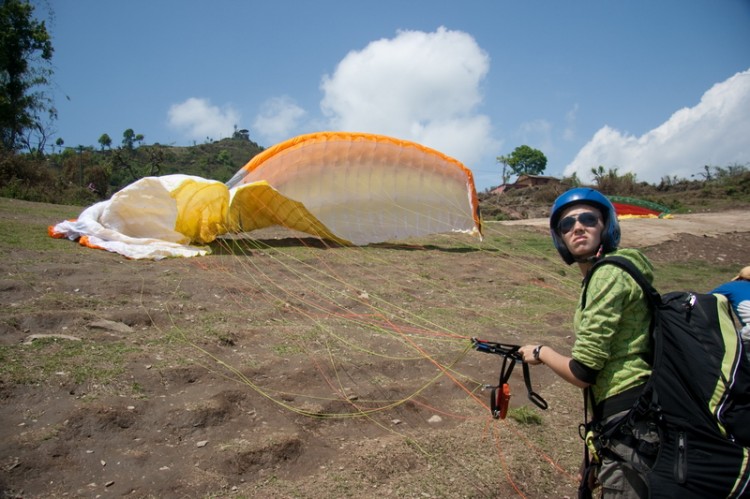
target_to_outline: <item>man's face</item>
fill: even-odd
[[[584,259],[595,255],[601,244],[601,236],[604,227],[601,214],[597,208],[583,204],[571,206],[563,211],[558,223],[557,230],[566,246],[575,259]]]

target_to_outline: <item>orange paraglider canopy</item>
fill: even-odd
[[[88,245],[117,252],[133,258],[162,258],[168,256],[194,256],[209,253],[210,249],[192,244],[206,244],[227,233],[248,232],[273,225],[279,225],[343,244],[362,245],[438,233],[459,232],[482,236],[477,196],[471,171],[458,161],[435,150],[412,142],[374,134],[339,132],[319,132],[290,139],[266,150],[254,157],[225,184],[193,176],[177,175],[143,178],[121,190],[110,199],[89,207],[74,221],[66,221],[50,228],[50,235],[86,241]]]

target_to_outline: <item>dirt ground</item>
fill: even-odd
[[[49,249],[5,251],[0,266],[0,344],[5,368],[0,379],[0,497],[575,497],[575,472],[581,449],[576,430],[581,414],[579,393],[538,369],[532,383],[551,405],[540,425],[524,425],[513,419],[491,420],[477,382],[495,383],[499,360],[466,349],[468,335],[498,336],[497,322],[503,324],[504,341],[519,343],[541,337],[564,350],[572,342],[569,324],[578,278],[571,274],[557,279],[562,264],[547,252],[529,249],[528,259],[505,255],[499,243],[486,251],[456,252],[436,237],[419,246],[328,249],[312,240],[274,239],[263,249],[236,245],[202,258],[153,262],[133,261],[63,241],[50,241]],[[750,227],[746,211],[676,216],[673,220],[623,220],[624,245],[642,247],[654,263],[703,261],[731,268],[749,265]],[[531,231],[545,231],[543,220],[497,224],[487,230],[512,245]],[[519,324],[513,311],[526,305],[529,285],[539,290],[540,300],[561,305]],[[11,217],[35,228],[58,221],[33,219],[21,203]],[[520,374],[513,374],[514,406],[527,402]]]

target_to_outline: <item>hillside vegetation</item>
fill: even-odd
[[[116,192],[140,178],[153,175],[186,174],[226,182],[241,167],[265,148],[242,136],[185,147],[155,144],[136,147],[132,143],[118,148],[95,150],[90,147],[68,148],[58,153],[49,154],[41,157],[36,155],[21,155],[0,151],[0,196],[31,201],[85,206],[109,197]]]
[[[102,146],[100,150],[81,146],[42,156],[14,154],[0,150],[0,196],[30,201],[85,206],[107,198],[125,186],[145,176],[181,173],[225,182],[242,166],[265,148],[237,133],[231,138],[184,147],[155,144],[138,146],[139,136],[123,141],[123,145],[115,148]],[[594,187],[609,195],[629,196],[663,205],[674,213],[704,212],[750,207],[750,171],[745,165],[733,165],[725,167],[706,166],[691,179],[665,178],[657,185],[638,182],[634,174],[618,174],[617,169],[606,170],[602,167],[592,170],[595,176]],[[567,189],[582,184],[575,176],[563,179],[559,184],[511,190],[499,195],[488,190],[479,194],[481,211],[485,220],[513,220],[548,216],[548,210],[555,198]]]
[[[616,170],[611,170],[605,175],[597,175],[592,186],[607,195],[630,197],[664,206],[671,213],[706,212],[750,208],[750,170],[743,166],[734,166],[729,168],[708,167],[700,179],[664,179],[659,185],[637,182],[633,174],[618,175]],[[498,195],[488,191],[479,194],[480,206],[485,220],[514,220],[549,216],[549,210],[556,197],[569,188],[582,185],[574,178],[563,178],[560,183],[520,189],[512,189]]]

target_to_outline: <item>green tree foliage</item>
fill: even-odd
[[[108,134],[104,133],[99,137],[98,142],[100,144],[102,152],[105,148],[107,149],[111,149],[112,140]]]
[[[633,195],[638,192],[638,188],[636,178],[636,174],[632,173],[626,173],[622,175],[618,175],[618,169],[616,168],[605,170],[604,166],[600,165],[596,168],[592,168],[591,171],[594,176],[594,180],[597,188],[605,194],[620,195]]]
[[[37,154],[25,154],[0,148],[0,196],[35,201],[68,204],[87,205],[110,196],[132,182],[144,176],[180,173],[225,181],[232,177],[243,164],[264,149],[260,145],[241,137],[224,139],[215,143],[186,147],[141,144],[144,135],[137,134],[131,129],[124,144],[102,150],[99,146],[65,146],[62,137],[55,141],[52,152],[42,157]]]
[[[122,143],[125,149],[132,151],[135,149],[135,142],[144,142],[144,136],[141,134],[135,134],[134,130],[129,128],[123,132],[123,138]]]
[[[545,171],[547,163],[547,158],[540,150],[532,148],[526,145],[521,145],[514,150],[508,157],[502,157],[504,161],[503,164],[507,164],[511,169],[515,175],[539,175]]]
[[[56,111],[51,103],[51,99],[41,89],[49,84],[52,72],[50,64],[53,52],[51,38],[43,21],[38,21],[33,18],[34,7],[27,1],[17,0],[2,0],[0,7],[0,143],[5,150],[16,151],[25,145],[32,151],[32,137],[36,136],[39,142],[37,150],[41,152],[48,135],[48,124],[56,118]]]

